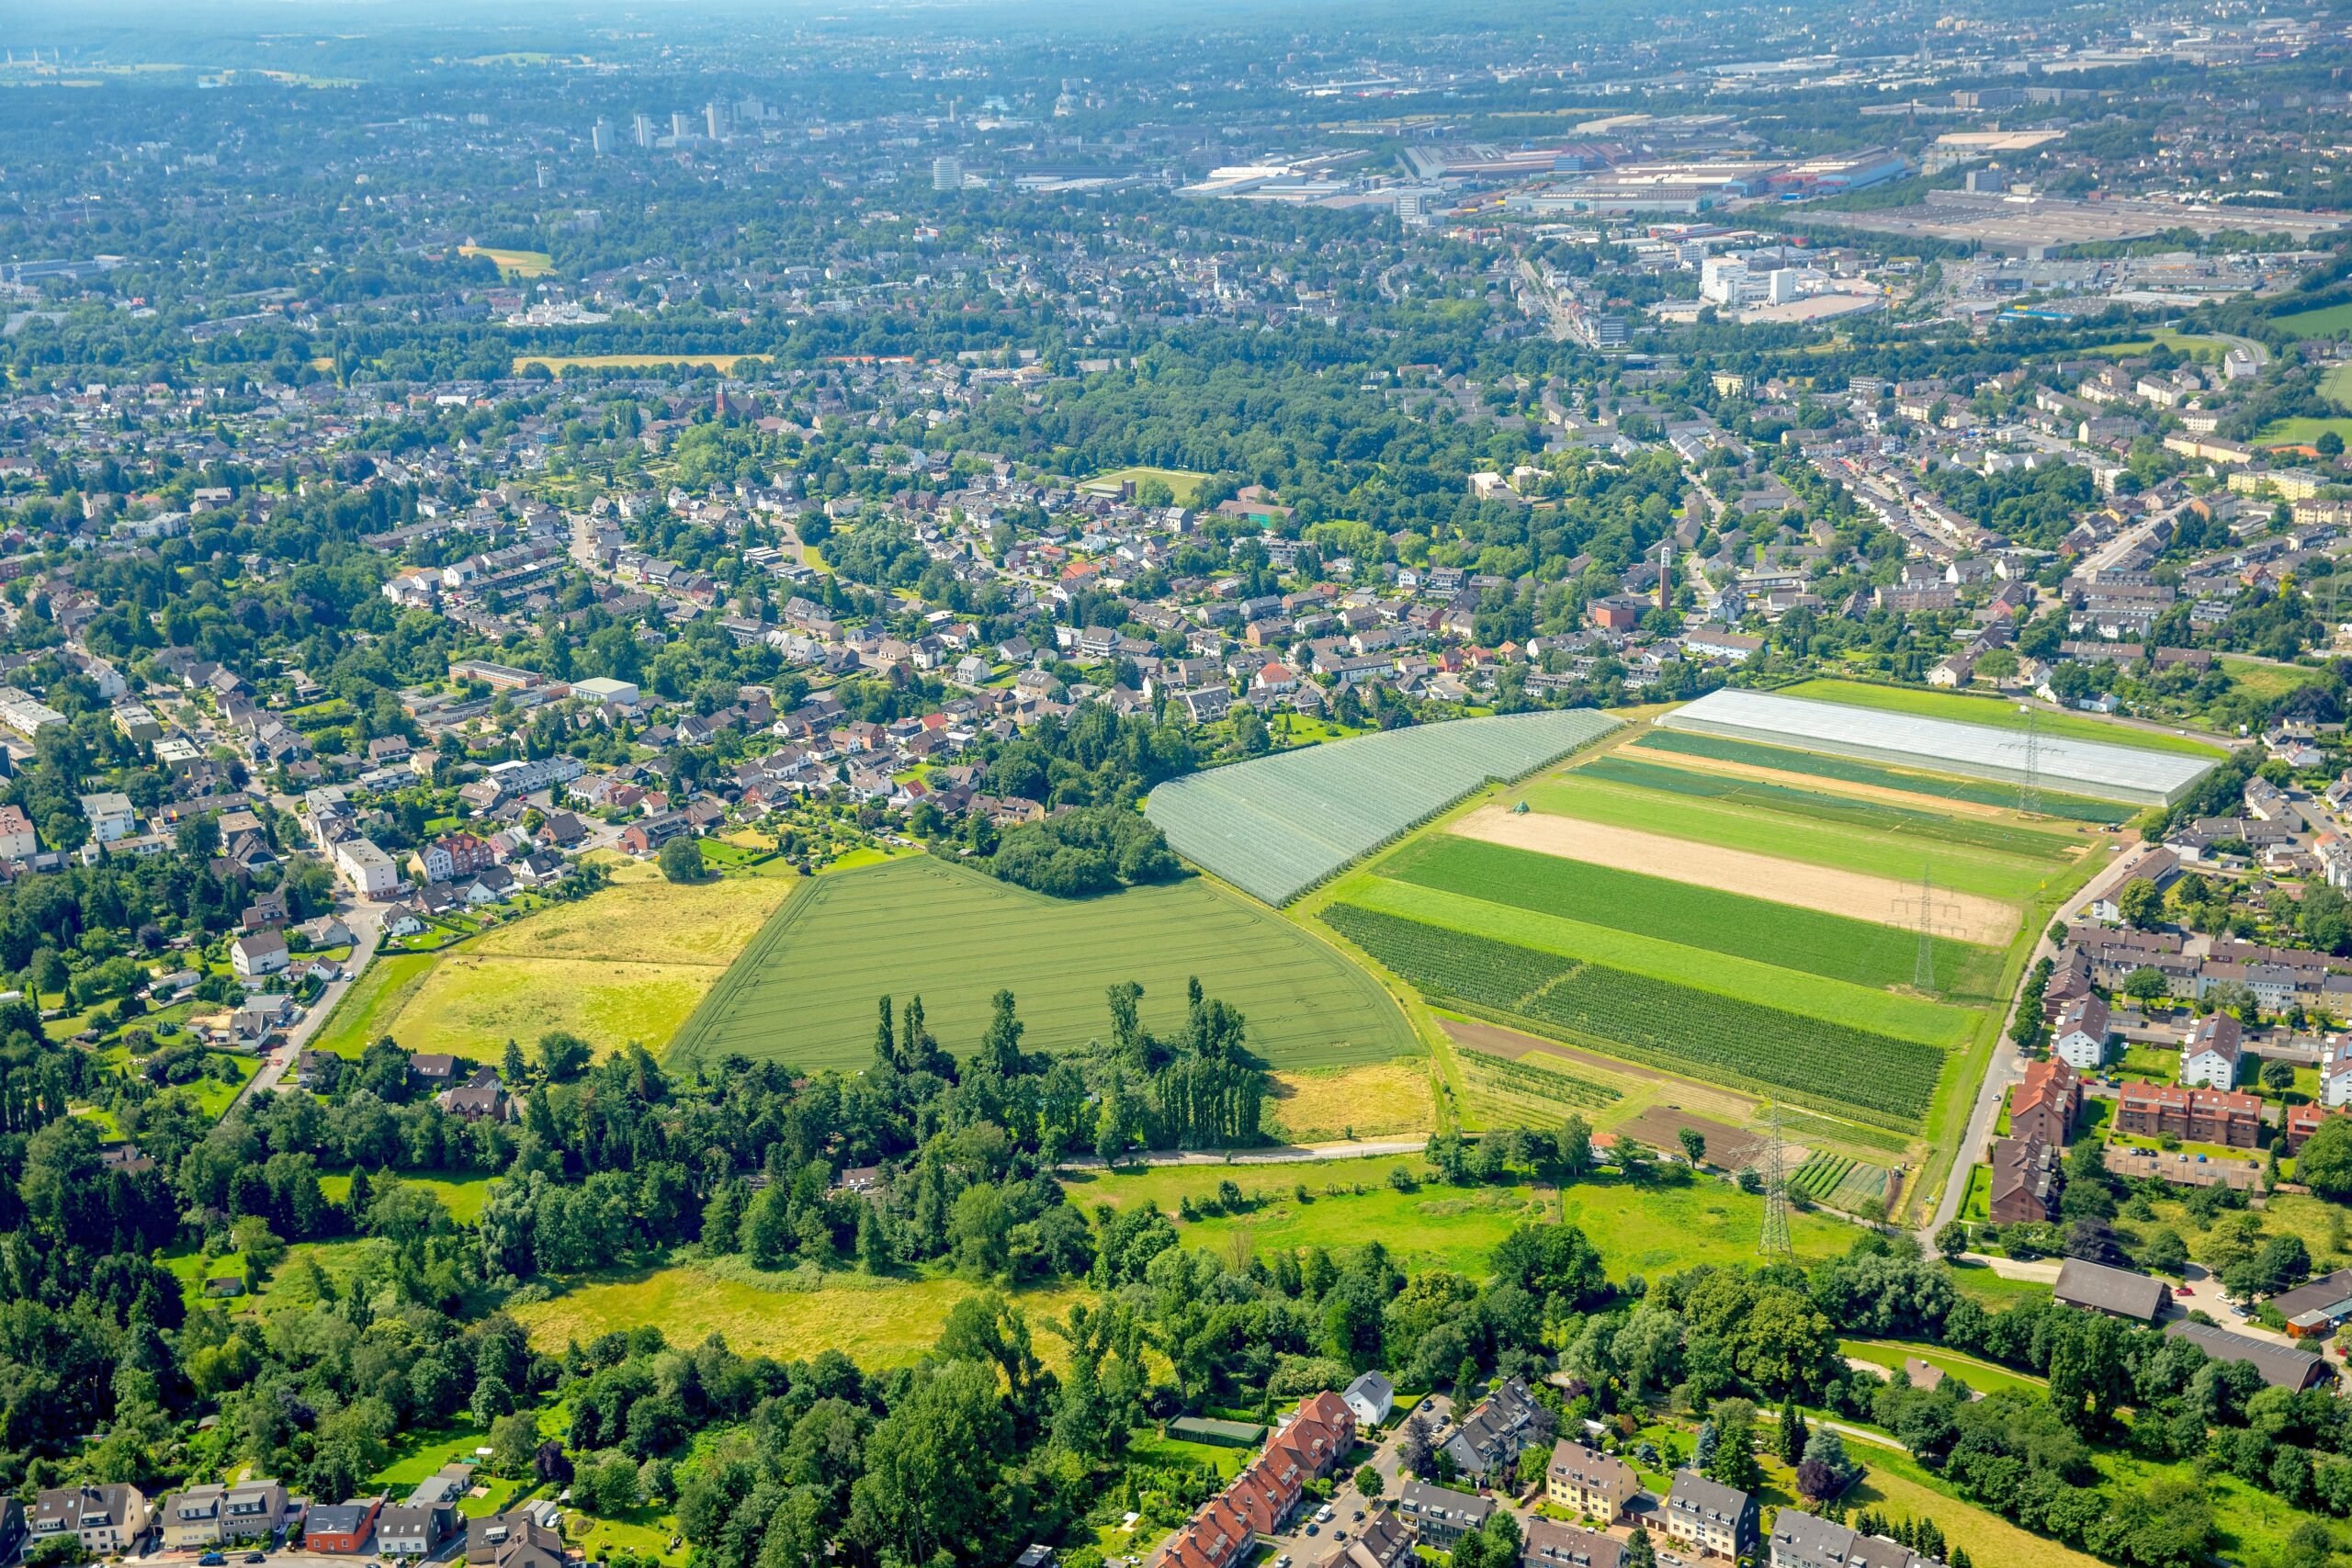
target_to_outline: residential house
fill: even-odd
[[[1613,1519],[1642,1489],[1637,1475],[1623,1461],[1566,1438],[1555,1443],[1546,1470],[1544,1493],[1551,1503],[1610,1523]]]
[[[1791,1507],[1782,1507],[1777,1514],[1769,1545],[1768,1568],[1944,1568],[1939,1561],[1927,1558],[1887,1538],[1863,1535],[1849,1527]]]
[[[35,1544],[68,1534],[75,1535],[85,1553],[104,1556],[128,1551],[149,1532],[151,1514],[149,1500],[137,1486],[120,1482],[107,1484],[41,1489],[37,1495],[30,1524],[30,1538]]]
[[[2287,1333],[2293,1338],[2330,1338],[2346,1321],[2352,1321],[2352,1269],[2340,1268],[2294,1289],[2272,1296],[2267,1304],[2287,1319]]]
[[[282,932],[271,931],[237,938],[230,946],[232,969],[241,978],[254,979],[287,969],[289,960],[288,946]]]
[[[470,1565],[492,1564],[495,1568],[565,1568],[565,1549],[557,1523],[559,1515],[552,1504],[526,1505],[504,1513],[470,1518],[465,1521],[465,1562]]]
[[[119,792],[97,792],[79,796],[79,806],[90,828],[92,839],[99,844],[111,843],[128,837],[136,831],[136,815],[128,796]]]
[[[312,1504],[304,1517],[303,1550],[321,1553],[355,1555],[368,1550],[375,1533],[381,1497],[348,1501],[339,1504]]]
[[[431,1557],[456,1533],[458,1516],[453,1502],[418,1502],[413,1496],[409,1503],[383,1506],[377,1517],[375,1529],[377,1554],[389,1559]]]
[[[2242,1027],[2236,1016],[2218,1010],[2200,1020],[2182,1044],[2180,1083],[2187,1087],[2203,1086],[2221,1090],[2232,1089],[2236,1080],[2242,1055]]]
[[[2064,1260],[2052,1295],[2058,1303],[2141,1323],[2149,1323],[2172,1304],[2172,1292],[2167,1283],[2146,1274],[2072,1258]]]
[[[2094,1073],[2104,1066],[2109,1025],[2109,1010],[2107,1002],[2095,994],[2086,993],[2064,1001],[2052,1025],[2051,1049],[2053,1055],[2077,1073]]]
[[[1550,1435],[1550,1415],[1532,1398],[1523,1381],[1513,1379],[1502,1384],[1476,1405],[1442,1444],[1443,1451],[1452,1456],[1459,1474],[1478,1477],[1508,1471],[1516,1461],[1521,1449],[1534,1437]]]
[[[2286,1154],[2290,1156],[2300,1154],[2303,1145],[2327,1117],[2352,1114],[2352,1108],[2339,1106],[2332,1108],[2322,1103],[2307,1102],[2288,1107],[2283,1117],[2283,1131]]]
[[[1352,1381],[1340,1396],[1356,1417],[1359,1428],[1375,1427],[1385,1422],[1393,1408],[1394,1390],[1389,1381],[1378,1372],[1365,1371]]]
[[[1355,1538],[1325,1556],[1317,1568],[1411,1568],[1417,1560],[1415,1537],[1391,1513],[1381,1512],[1362,1528]]]
[[[2250,1149],[2257,1145],[2262,1123],[2262,1102],[2255,1095],[2240,1092],[2131,1081],[2122,1084],[2118,1093],[2115,1124],[2118,1131],[2135,1136],[2155,1138],[2168,1135],[2184,1140]]]
[[[1464,1534],[1481,1529],[1496,1506],[1494,1499],[1413,1480],[1406,1480],[1398,1496],[1397,1516],[1413,1529],[1421,1543],[1440,1551],[1448,1551]]]
[[[1753,1551],[1758,1544],[1760,1513],[1757,1501],[1747,1492],[1711,1480],[1689,1469],[1677,1470],[1658,1517],[1666,1533],[1672,1539],[1704,1554],[1736,1559]]]
[[[1625,1542],[1595,1531],[1543,1518],[1530,1518],[1524,1529],[1521,1568],[1623,1568],[1628,1549]]]
[[[0,860],[26,860],[39,852],[40,845],[34,828],[22,807],[15,805],[0,806]]]
[[[2011,1137],[2032,1138],[2061,1148],[2069,1141],[2073,1122],[2081,1106],[2081,1087],[2075,1068],[2064,1060],[2044,1060],[2030,1064],[2020,1083],[2011,1092],[2009,1103]]]
[[[2008,1137],[1995,1140],[1991,1149],[1989,1213],[1995,1224],[2007,1224],[2051,1222],[2056,1218],[2063,1182],[2058,1150],[2038,1139]]]

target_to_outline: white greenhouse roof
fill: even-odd
[[[2028,735],[2023,731],[1840,704],[1724,688],[1657,719],[1663,728],[1724,735],[1973,777],[2022,783],[2027,773]],[[2183,796],[2220,759],[2058,737],[2044,733],[2037,740],[2034,770],[2041,784],[2053,791],[2135,803],[2172,805]]]

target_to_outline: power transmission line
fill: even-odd
[[[1778,1100],[1767,1102],[1768,1130],[1763,1150],[1765,1206],[1758,1252],[1769,1262],[1792,1261],[1792,1245],[1790,1237],[1783,1134]]]
[[[1949,928],[1958,927],[1958,906],[1949,899],[1939,902],[1932,884],[1930,864],[1923,863],[1917,899],[1895,899],[1896,918],[1904,924],[1917,923],[1917,943],[1914,980],[1915,987],[1926,995],[1936,991],[1934,942],[1939,919]]]
[[[2039,748],[2038,708],[2028,703],[2020,705],[2027,717],[2024,775],[2019,793],[2018,809],[2022,812],[2038,814],[2041,808]]]

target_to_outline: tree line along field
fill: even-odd
[[[1772,694],[2014,730],[2029,728],[2029,717],[2012,700],[1919,688],[1889,686],[1832,678],[1814,678],[1778,689]],[[2043,735],[2211,759],[2226,756],[2225,749],[2190,737],[2109,722],[2086,715],[2037,708],[2030,724]]]
[[[1915,977],[1917,934],[1888,926],[1716,889],[1453,836],[1433,835],[1416,840],[1379,863],[1379,875],[1437,889],[1874,988],[1905,986]],[[1934,940],[1939,988],[1951,996],[1992,999],[2004,957],[1998,950],[1939,936]]]
[[[1864,1031],[1600,964],[1345,903],[1323,908],[1319,918],[1390,971],[1428,995],[1531,1022],[1535,1029],[1711,1080],[1727,1079],[1758,1085],[1893,1129],[1915,1130],[1927,1113],[1948,1055],[1936,1045]]]
[[[671,1047],[674,1059],[711,1063],[732,1052],[808,1069],[860,1067],[870,1059],[877,998],[922,996],[932,1032],[953,1052],[977,1044],[996,990],[1015,993],[1029,1050],[1069,1051],[1108,1033],[1107,988],[1128,979],[1142,985],[1145,1027],[1167,1033],[1181,1022],[1188,977],[1246,1015],[1250,1048],[1275,1069],[1345,1066],[1391,1059],[1419,1048],[1409,1023],[1378,982],[1329,945],[1244,899],[1195,878],[1080,900],[1052,898],[924,856],[816,878],[780,909],[705,1000]]]
[[[1644,750],[1713,761],[1923,796],[2005,809],[2016,807],[2018,793],[2014,787],[1993,782],[1903,770],[1867,761],[1773,746],[1760,742],[1690,731],[1653,729],[1634,739],[1632,746]],[[2040,795],[2040,815],[2099,825],[2119,825],[2132,819],[2139,807],[2045,791]]]

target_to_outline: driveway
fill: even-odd
[[[300,1053],[318,1033],[378,951],[389,906],[363,902],[338,914],[354,936],[352,952],[341,968],[345,977],[329,983],[283,1043],[271,1051],[232,1105],[250,1096],[274,1092],[279,1089]]]

